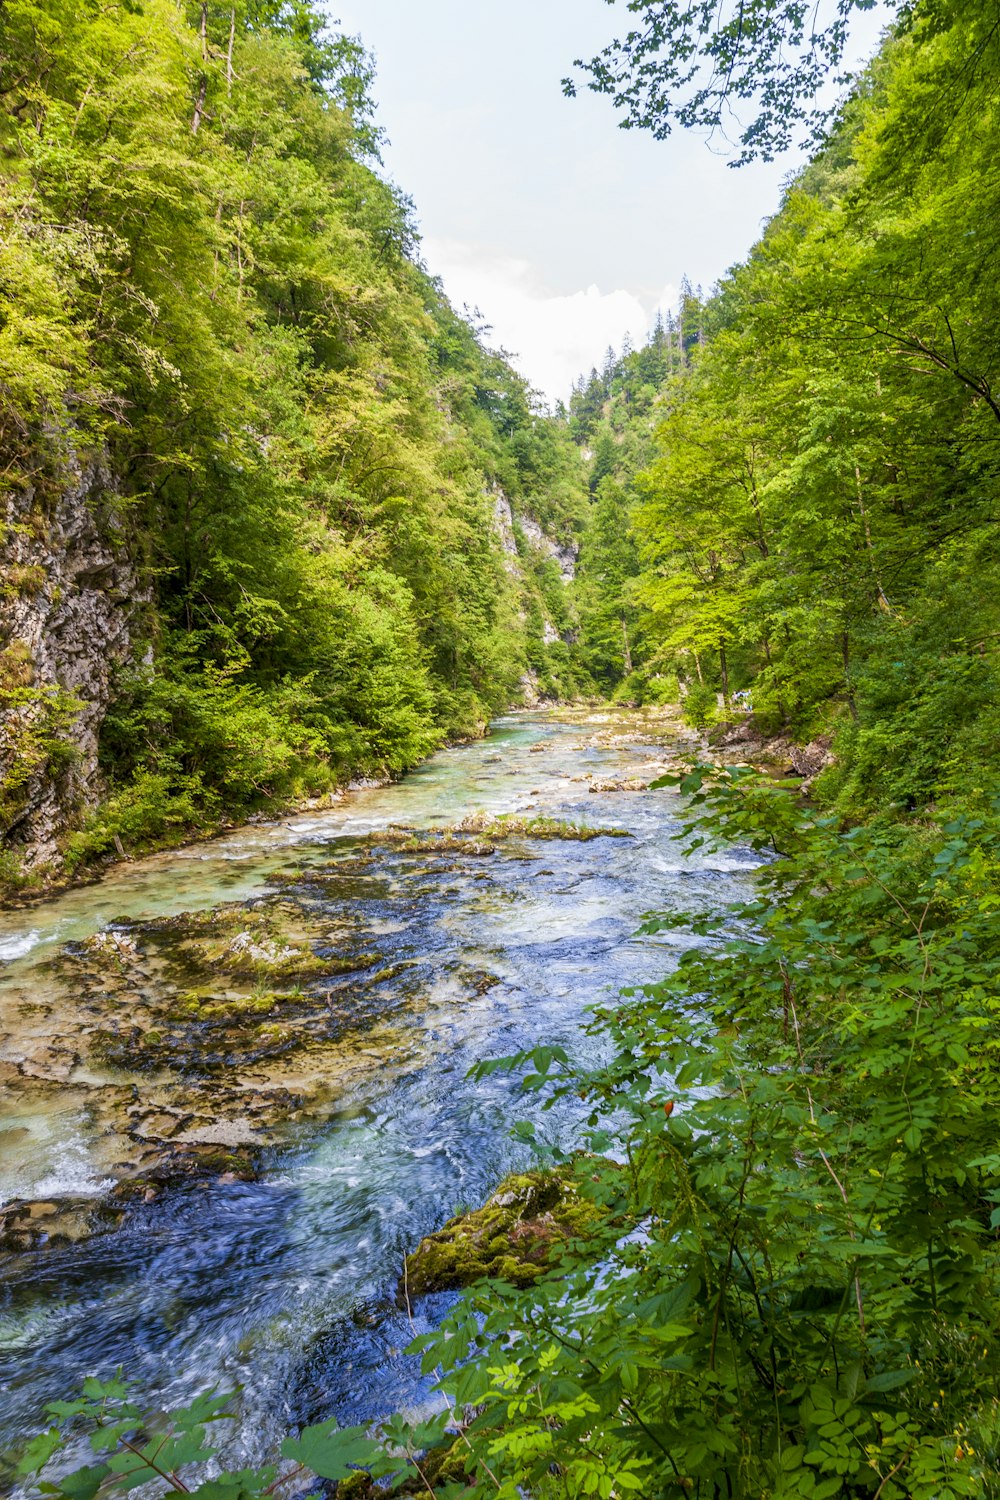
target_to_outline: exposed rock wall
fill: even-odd
[[[63,460],[59,482],[42,496],[29,487],[0,498],[0,841],[29,872],[56,860],[60,833],[98,800],[100,785],[97,757],[99,731],[110,702],[114,669],[132,656],[137,624],[148,599],[126,547],[120,504],[111,476],[101,458],[84,461],[72,455]]]
[[[514,515],[509,498],[499,485],[491,488],[493,528],[501,547],[506,570],[513,580],[523,586],[527,578],[525,563],[518,551],[515,524],[532,550],[557,561],[564,584],[571,582],[575,575],[576,550],[560,546],[547,535],[533,518],[524,514]],[[525,707],[536,707],[542,700],[537,672],[530,668],[522,675],[519,686],[520,700]],[[544,601],[540,601],[543,609],[542,642],[547,648],[563,639],[550,616]],[[523,625],[527,619],[523,606],[519,615]]]
[[[545,533],[537,521],[527,514],[518,514],[516,523],[531,547],[557,562],[564,581],[569,582],[574,580],[577,555],[577,548],[560,545]],[[500,541],[508,571],[513,575],[520,575],[514,528],[515,520],[509,499],[501,488],[495,486],[492,491],[494,529]]]
[[[528,542],[545,555],[555,560],[559,566],[564,581],[569,582],[575,578],[575,570],[577,551],[574,547],[561,546],[550,538],[533,518],[526,515],[518,518],[518,523]]]
[[[513,526],[513,515],[509,499],[503,490],[495,486],[492,491],[494,529],[501,545],[506,570],[511,576],[520,578],[521,574]]]

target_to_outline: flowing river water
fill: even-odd
[[[573,1112],[539,1114],[504,1074],[473,1083],[466,1075],[479,1060],[550,1042],[583,1057],[601,1044],[584,1034],[587,1006],[668,970],[685,935],[636,936],[642,914],[650,909],[726,907],[745,886],[754,862],[746,852],[681,854],[675,791],[592,789],[627,778],[651,781],[681,747],[666,718],[580,712],[510,714],[483,741],[442,751],[394,786],[353,792],[335,806],[115,868],[103,881],[0,918],[0,1206],[34,1204],[43,1233],[0,1254],[0,1451],[40,1425],[44,1401],[74,1395],[84,1375],[124,1371],[150,1405],[173,1405],[212,1384],[242,1387],[245,1420],[226,1460],[260,1461],[288,1428],[334,1414],[347,1423],[426,1404],[431,1392],[405,1350],[413,1331],[393,1298],[404,1252],[461,1207],[479,1205],[506,1172],[531,1160],[509,1130],[531,1115],[545,1136],[573,1140]],[[503,839],[491,851],[471,835],[434,842],[430,836],[477,812],[527,814],[627,830],[632,837]],[[239,972],[234,954],[261,954],[283,972],[311,961],[277,1002],[290,1019],[274,1023],[259,978],[208,1003],[200,941]],[[442,1295],[414,1309],[418,1330],[443,1312]],[[129,1211],[102,1222],[99,1209],[116,1192]],[[224,912],[223,928],[200,928],[188,914]],[[176,1004],[162,1024],[157,1018],[164,993]],[[408,840],[388,832],[399,824],[424,834]],[[218,1049],[214,1070],[196,1050]]]

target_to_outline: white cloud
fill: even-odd
[[[645,340],[658,308],[675,306],[677,289],[667,286],[659,296],[645,297],[622,288],[603,293],[596,284],[565,295],[549,288],[529,261],[459,241],[428,237],[421,246],[430,271],[441,277],[452,304],[477,309],[492,328],[491,345],[503,347],[513,355],[516,367],[550,400],[567,399],[576,376],[600,365],[609,344],[619,350],[626,331],[637,345]]]

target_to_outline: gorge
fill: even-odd
[[[685,279],[644,340],[611,349],[552,410],[423,264],[413,205],[380,167],[371,59],[308,0],[8,0],[0,9],[0,1279],[0,1489],[18,1498],[189,1495],[209,1500],[409,1494],[525,1500],[962,1500],[1000,1495],[1000,863],[999,24],[983,0],[920,0],[898,7],[871,62],[850,81],[840,73],[855,0],[807,22],[801,5],[628,0],[626,30],[583,69],[632,126],[665,139],[675,125],[721,129],[741,109],[740,159],[782,151],[796,129],[809,146],[751,252],[707,292]],[[463,1290],[439,1276],[446,1241],[466,1234],[476,1248]]]

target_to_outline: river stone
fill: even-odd
[[[628,778],[617,780],[610,779],[592,781],[589,789],[591,793],[614,792],[635,792],[648,790],[648,783],[638,778]]]
[[[231,1146],[259,1144],[259,1137],[252,1124],[248,1120],[232,1119],[188,1128],[178,1134],[175,1138],[178,1143]]]
[[[467,1465],[472,1452],[464,1441],[454,1439],[450,1433],[447,1445],[432,1449],[420,1457],[420,1471],[393,1488],[391,1493],[397,1495],[433,1494],[444,1493],[443,1486],[465,1486],[467,1482]],[[383,1500],[389,1492],[364,1470],[358,1470],[340,1482],[336,1486],[336,1500]]]
[[[571,1238],[586,1234],[607,1218],[606,1209],[580,1194],[578,1182],[570,1172],[538,1171],[508,1175],[483,1207],[454,1217],[440,1230],[424,1238],[405,1261],[405,1270],[397,1289],[397,1303],[405,1308],[410,1299],[433,1292],[463,1288],[486,1278],[500,1279],[519,1287],[528,1287],[545,1272],[552,1252]]]
[[[74,1244],[96,1233],[115,1227],[120,1220],[120,1212],[92,1198],[67,1198],[56,1201],[44,1200],[16,1200],[0,1209],[0,1249],[13,1252],[32,1251],[43,1245],[53,1246]]]

